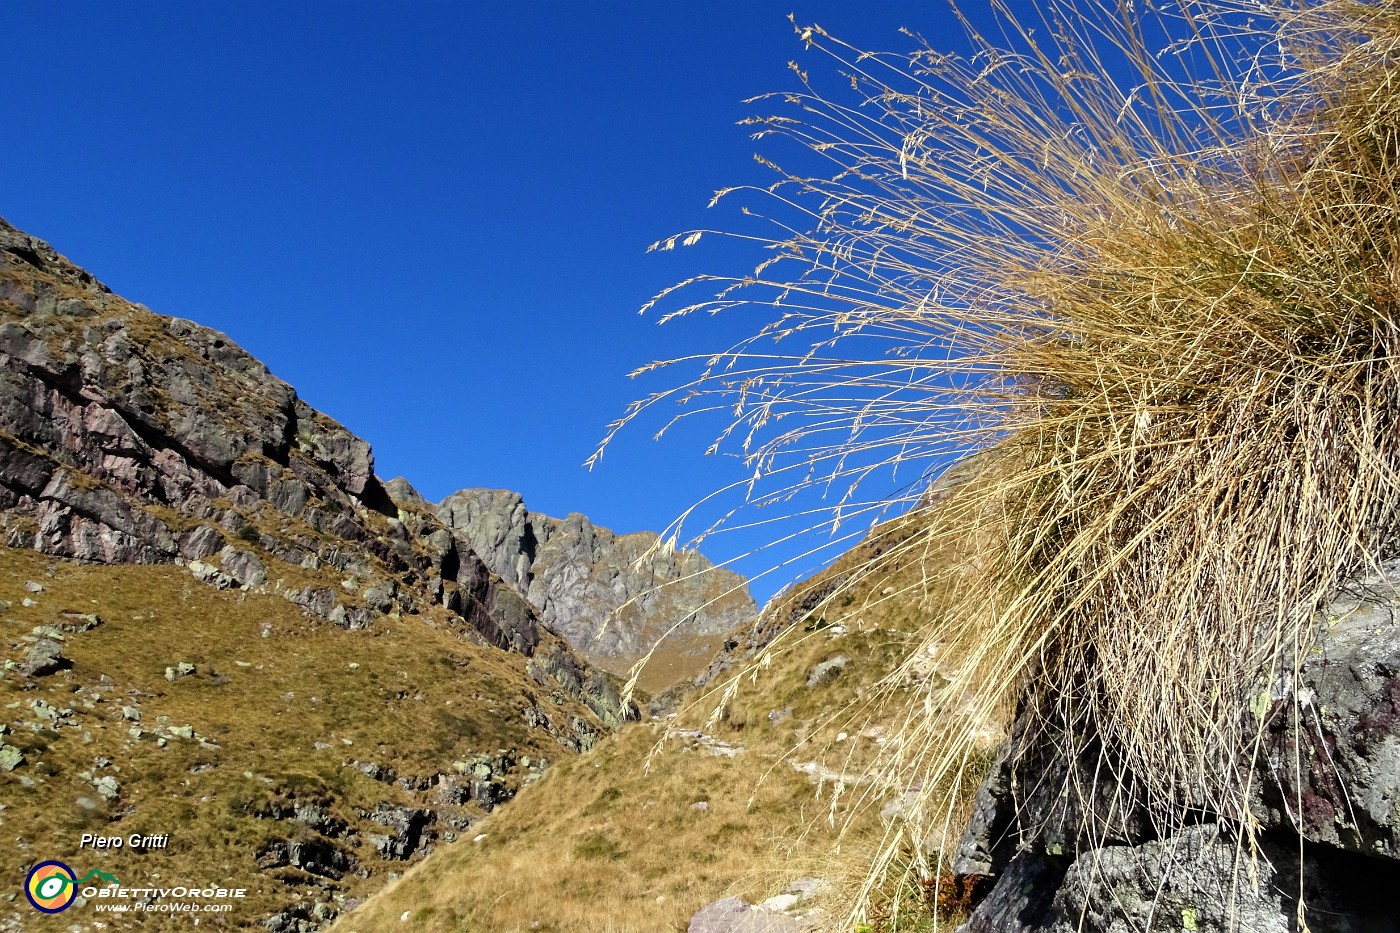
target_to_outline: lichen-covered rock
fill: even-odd
[[[687,928],[687,933],[807,933],[811,928],[800,920],[779,912],[758,909],[737,897],[730,897],[707,905],[693,916]]]
[[[1348,587],[1326,610],[1316,646],[1308,655],[1296,678],[1287,673],[1268,689],[1272,703],[1267,717],[1269,742],[1262,766],[1267,778],[1259,782],[1258,816],[1266,825],[1290,826],[1307,839],[1374,856],[1400,860],[1400,561],[1390,561],[1372,575]]]
[[[27,675],[38,677],[55,673],[72,665],[63,655],[63,646],[59,641],[49,638],[41,638],[28,650],[22,669]]]
[[[813,897],[828,890],[830,886],[824,879],[809,877],[793,882],[783,893],[767,899],[755,906],[735,896],[710,903],[691,917],[686,933],[810,933],[821,928],[822,911],[809,903]]]
[[[960,933],[1299,933],[1356,933],[1397,930],[1400,924],[1392,905],[1375,894],[1394,885],[1400,876],[1394,863],[1321,847],[1296,848],[1296,838],[1274,832],[1260,835],[1256,850],[1215,823],[1187,827],[1167,839],[1087,850],[1072,861],[1024,852],[1015,857],[990,895],[979,905]]]
[[[835,680],[849,662],[849,658],[845,655],[840,654],[824,660],[813,666],[809,673],[806,684],[809,689],[825,685]]]
[[[1400,915],[1373,895],[1400,882],[1400,560],[1343,589],[1318,619],[1315,644],[1297,671],[1263,684],[1248,713],[1263,732],[1259,755],[1241,766],[1251,777],[1257,850],[1218,815],[1196,808],[1191,826],[1154,828],[1147,820],[1131,776],[1091,746],[1075,761],[1029,736],[1023,711],[1001,756],[980,790],[970,828],[961,841],[952,869],[969,882],[995,879],[969,923],[968,933],[1181,931],[1190,930],[1248,933],[1297,932],[1300,906],[1312,933],[1400,929]]]

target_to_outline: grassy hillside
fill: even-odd
[[[39,640],[61,636],[62,654],[71,668],[30,678],[11,668],[0,682],[1,740],[24,756],[17,768],[0,774],[0,875],[14,880],[14,892],[32,863],[59,858],[81,874],[98,867],[128,886],[193,883],[247,888],[248,896],[212,922],[242,928],[288,908],[302,918],[323,917],[376,889],[416,858],[415,840],[430,849],[471,830],[491,795],[504,796],[570,753],[527,721],[527,710],[541,709],[563,722],[589,715],[575,702],[549,695],[525,676],[523,657],[470,643],[418,616],[382,620],[366,630],[348,631],[311,618],[282,598],[211,588],[176,566],[83,566],[25,550],[0,549],[0,655],[22,665]],[[19,918],[24,929],[66,929],[105,918],[80,905],[49,918],[32,911],[21,894],[0,905],[0,918]],[[168,849],[147,851],[79,849],[81,835],[169,834]],[[141,926],[188,926],[188,916],[145,915]],[[468,795],[482,763],[490,770],[488,794]],[[432,808],[437,816],[424,825],[417,814]]]
[[[767,610],[765,623],[789,630],[768,651],[736,664],[704,690],[689,694],[677,716],[630,725],[591,751],[558,767],[475,828],[480,837],[448,845],[389,889],[337,922],[336,931],[544,930],[565,933],[682,930],[700,906],[728,895],[758,903],[801,877],[818,876],[833,883],[819,903],[830,919],[843,916],[858,891],[874,853],[903,819],[921,815],[901,806],[906,788],[887,788],[880,777],[885,746],[897,739],[899,711],[916,682],[939,675],[934,655],[920,672],[898,671],[899,662],[918,645],[912,632],[937,612],[939,589],[923,584],[947,554],[928,549],[916,523],[895,523]],[[866,918],[874,930],[916,930],[928,924],[933,907],[933,878],[876,893],[881,909]],[[1001,736],[995,723],[988,723],[981,744],[987,755]]]

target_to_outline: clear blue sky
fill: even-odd
[[[535,510],[559,515],[578,510],[619,532],[661,528],[696,499],[743,474],[735,461],[702,455],[708,435],[697,427],[655,444],[646,429],[628,432],[592,473],[581,467],[611,421],[645,389],[624,374],[650,359],[725,347],[739,332],[701,321],[663,327],[634,313],[657,289],[714,266],[737,271],[726,246],[647,254],[648,243],[694,226],[725,226],[724,208],[704,209],[716,188],[770,177],[750,159],[757,146],[735,121],[758,110],[743,98],[793,87],[788,60],[812,67],[785,16],[789,12],[871,50],[908,49],[901,24],[955,46],[949,13],[941,2],[718,0],[703,2],[249,2],[8,0],[0,10],[8,78],[0,103],[0,174],[5,180],[0,217],[48,241],[127,298],[226,332],[308,400],[372,443],[381,477],[404,475],[431,500],[472,485],[516,489]],[[761,534],[714,538],[701,549],[722,561],[763,543]],[[746,573],[776,562],[787,548],[736,565]],[[754,586],[760,598],[812,562]]]

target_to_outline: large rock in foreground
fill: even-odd
[[[1028,746],[1006,755],[981,788],[971,829],[961,842],[954,870],[973,882],[993,882],[966,927],[967,933],[1186,931],[1249,933],[1360,933],[1400,931],[1400,914],[1388,894],[1400,888],[1400,560],[1344,590],[1321,615],[1315,646],[1295,676],[1290,671],[1263,688],[1251,714],[1260,717],[1263,744],[1253,767],[1253,814],[1259,825],[1255,851],[1237,828],[1211,813],[1197,813],[1193,822],[1161,839],[1143,817],[1128,774],[1098,781],[1094,795],[1061,794],[1070,770],[1090,770],[1094,763],[1062,761],[1052,750]]]

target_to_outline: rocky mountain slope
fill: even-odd
[[[478,555],[472,541],[402,482],[380,483],[368,444],[316,410],[223,334],[125,302],[43,242],[0,222],[0,644],[0,825],[18,844],[3,847],[0,870],[18,879],[44,858],[70,859],[139,882],[163,876],[236,880],[251,892],[233,911],[237,926],[267,921],[273,930],[314,928],[440,842],[454,838],[554,762],[588,748],[629,717],[613,678],[584,659],[519,590]],[[170,848],[155,857],[125,849],[94,853],[79,844],[83,832],[124,837],[135,831],[170,835]],[[89,924],[95,916],[71,911],[48,919],[21,900],[0,906],[0,923],[40,928]],[[145,917],[148,925],[188,918]]]
[[[8,544],[58,556],[109,564],[179,563],[204,582],[275,593],[331,623],[354,629],[380,618],[435,606],[469,638],[531,656],[605,720],[619,721],[622,709],[606,678],[591,676],[576,684],[585,666],[543,628],[531,607],[417,501],[395,502],[374,474],[370,446],[309,405],[227,337],[187,321],[164,318],[118,298],[40,241],[0,225],[0,478],[0,524]]]
[[[675,702],[677,712],[632,723],[548,775],[476,826],[480,838],[443,847],[395,884],[337,920],[336,932],[460,930],[650,933],[663,929],[699,933],[801,933],[853,929],[842,921],[875,851],[888,832],[915,818],[913,787],[889,789],[875,764],[897,738],[911,688],[919,677],[939,677],[940,659],[928,654],[906,679],[884,693],[874,690],[917,645],[918,631],[939,608],[918,585],[927,576],[923,561],[940,559],[935,550],[902,546],[911,529],[892,521],[829,568],[767,605],[758,623],[726,634],[727,650]],[[949,887],[909,885],[881,889],[881,911],[858,928],[877,933],[932,930],[934,908],[942,907],[947,930],[961,917]],[[982,764],[990,763],[1001,734],[988,723]],[[970,811],[975,778],[961,803]]]
[[[448,497],[437,508],[438,517],[451,529],[459,545],[480,555],[489,568],[524,593],[545,624],[596,665],[622,675],[665,635],[674,644],[692,648],[698,667],[718,645],[706,636],[719,636],[754,620],[758,613],[742,576],[714,566],[699,552],[661,549],[657,534],[645,532],[619,536],[575,512],[562,520],[528,510],[518,493],[471,488]]]
[[[145,891],[179,882],[246,890],[221,919],[231,926],[308,931],[371,893],[438,846],[472,832],[477,821],[540,775],[609,731],[584,705],[528,675],[522,656],[464,639],[443,620],[407,615],[353,630],[328,623],[277,594],[204,584],[173,564],[111,566],[81,563],[17,548],[0,548],[0,838],[0,875],[10,880],[11,897],[0,901],[0,930],[92,930],[99,923],[188,928],[191,917],[143,912],[168,909],[175,901]],[[82,875],[101,869],[135,894],[126,903],[138,918],[105,917],[89,902],[47,918],[30,907],[21,891],[28,871],[55,858]],[[164,835],[160,849],[125,845],[95,850],[83,835],[115,840]]]

